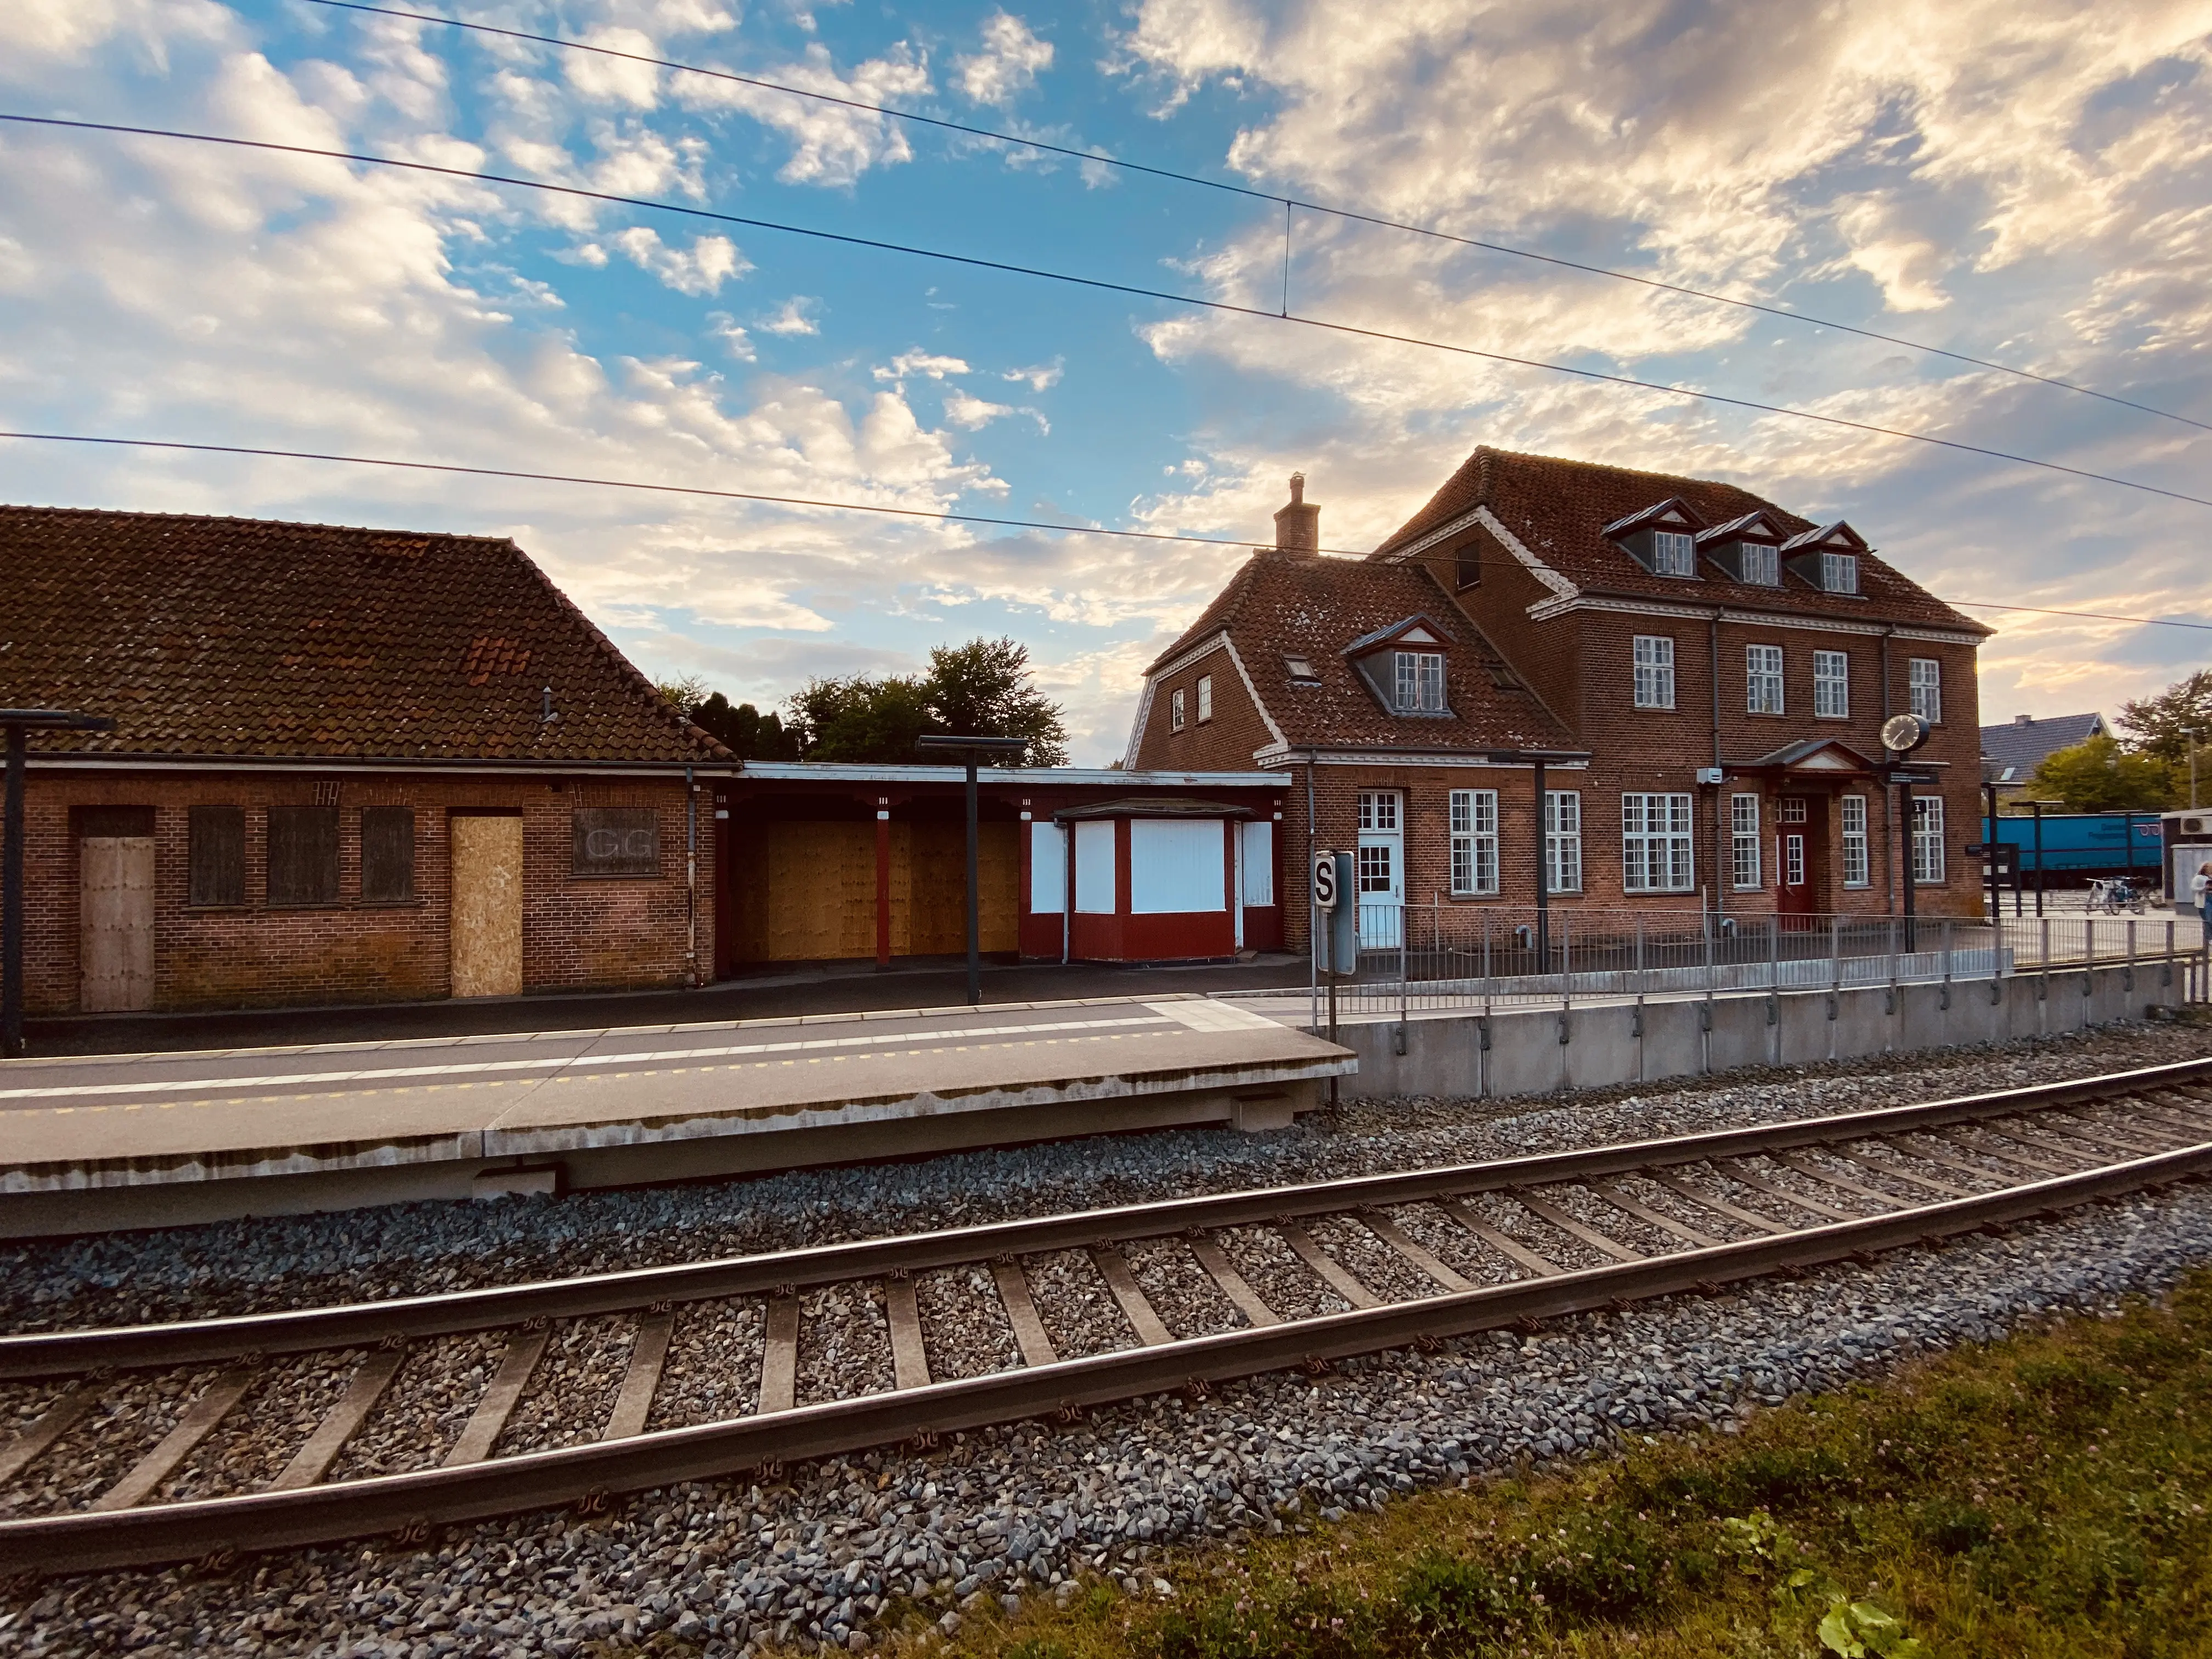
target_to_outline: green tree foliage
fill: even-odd
[[[1029,741],[1021,763],[1030,767],[1063,765],[1067,760],[1066,732],[1060,708],[1036,689],[1026,649],[1011,638],[978,639],[962,646],[937,647],[931,652],[929,671],[920,676],[822,678],[811,680],[788,701],[790,732],[797,738],[806,760],[885,763],[910,763],[916,759],[915,739],[926,733],[1024,738]]]
[[[693,675],[658,681],[656,690],[694,724],[708,732],[743,759],[792,760],[799,757],[799,745],[795,736],[785,729],[780,715],[773,710],[763,715],[750,702],[732,705],[723,692],[709,690],[703,678]]]
[[[2186,763],[2188,731],[2196,730],[2200,751],[2212,746],[2212,668],[2195,672],[2154,696],[2123,703],[2117,720],[2130,750],[2171,763]]]
[[[2062,800],[2071,811],[2161,811],[2178,804],[2182,781],[2173,763],[2152,753],[2131,752],[2110,736],[2101,734],[2046,756],[2029,780],[2030,794]]]

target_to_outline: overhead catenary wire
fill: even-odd
[[[1349,324],[1077,274],[681,204],[436,163],[315,146],[184,131],[0,112],[0,123],[120,136],[158,138],[356,163],[522,189],[836,243],[1268,321],[1532,369],[1688,401],[1707,403],[1951,450],[2209,507],[2212,500],[2140,481],[1940,436],[1720,393]]]
[[[0,440],[19,441],[320,462],[404,471],[694,496],[805,508],[1161,543],[1176,543],[1243,550],[1254,546],[1249,539],[1133,530],[740,490],[709,486],[676,483],[263,447],[93,434],[0,429]],[[2212,625],[2178,619],[2118,616],[2109,613],[2056,610],[1942,599],[1941,602],[1970,609],[1990,609],[2212,631]],[[1317,553],[1349,557],[1368,556],[1358,550],[1317,547]]]
[[[1366,225],[1560,268],[1910,349],[2114,404],[2208,431],[2211,423],[2051,375],[1922,342],[1773,305],[1513,246],[1113,155],[1097,149],[1066,145],[730,70],[626,51],[612,46],[425,12],[366,3],[362,0],[309,0],[329,9],[425,23],[609,58],[748,87],[1097,165],[1262,201]]]

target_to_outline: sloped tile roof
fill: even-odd
[[[509,539],[198,516],[0,506],[0,706],[64,708],[113,718],[112,733],[33,732],[33,748],[123,755],[675,762],[729,760],[729,751],[673,712],[644,677]],[[540,718],[547,685],[557,720]]]
[[[1672,497],[1678,498],[1710,526],[1765,509],[1795,535],[1822,527],[1733,484],[1494,449],[1480,447],[1425,506],[1370,556],[1387,561],[1428,532],[1485,505],[1535,556],[1586,592],[1817,614],[1852,621],[1899,622],[1984,634],[1991,631],[1946,605],[1872,554],[1860,557],[1860,595],[1825,593],[1787,573],[1780,589],[1737,582],[1711,560],[1699,559],[1698,580],[1663,577],[1649,571],[1602,534],[1605,527]]]
[[[1989,763],[1988,775],[1996,781],[2024,784],[2042,760],[2056,750],[2079,744],[2105,730],[2100,714],[2094,713],[2035,719],[2025,724],[2014,722],[1980,727],[1980,753]]]
[[[1271,550],[1255,553],[1200,617],[1147,671],[1153,673],[1193,645],[1227,629],[1267,710],[1294,746],[1413,748],[1440,750],[1576,747],[1564,726],[1505,670],[1502,658],[1421,567]],[[1419,615],[1444,635],[1448,717],[1401,715],[1389,711],[1369,690],[1344,652],[1353,641]],[[1310,659],[1319,684],[1291,683],[1285,659],[1290,654]]]

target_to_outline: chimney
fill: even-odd
[[[1289,481],[1290,502],[1274,514],[1277,550],[1316,556],[1319,546],[1319,506],[1304,501],[1304,477],[1301,472],[1292,474]]]
[[[2014,718],[2014,725],[2021,726],[2027,726],[2034,724],[2033,717],[2029,714],[2015,714]]]

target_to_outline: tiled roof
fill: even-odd
[[[1252,556],[1199,619],[1147,672],[1154,672],[1185,650],[1226,629],[1267,709],[1292,745],[1438,749],[1574,747],[1569,734],[1532,693],[1519,687],[1498,655],[1422,568],[1265,550]],[[1403,715],[1389,713],[1367,688],[1343,652],[1352,641],[1417,615],[1429,617],[1444,641],[1448,717]],[[1310,661],[1319,683],[1291,683],[1285,658],[1299,655]]]
[[[1660,576],[1646,569],[1602,533],[1606,526],[1677,497],[1710,526],[1765,508],[1793,535],[1822,528],[1735,485],[1483,447],[1478,448],[1425,505],[1370,556],[1386,561],[1425,534],[1485,505],[1530,552],[1584,591],[1810,613],[1856,621],[1901,622],[1985,634],[1990,630],[1949,607],[1872,554],[1860,556],[1860,595],[1828,594],[1786,573],[1781,589],[1737,582],[1710,559],[1698,560],[1698,580]]]
[[[185,515],[0,506],[0,707],[59,707],[113,718],[112,733],[33,732],[34,749],[132,755],[674,762],[727,760],[728,751],[675,714],[641,674],[511,540]],[[541,719],[545,686],[558,719]]]
[[[2047,755],[2084,741],[2104,730],[2100,714],[2093,713],[2039,719],[1980,727],[1980,750],[1988,764],[1984,771],[1992,781],[2023,784]]]

